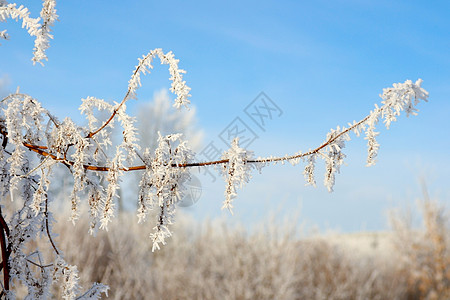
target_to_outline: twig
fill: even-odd
[[[9,229],[5,220],[4,220],[0,207],[0,243],[2,260],[3,278],[4,286],[4,290],[8,291],[9,289],[9,267],[8,262],[10,253],[7,248],[7,242],[5,234],[9,237]]]
[[[51,244],[57,255],[61,255],[60,254],[57,248],[52,239],[49,228],[48,215],[48,196],[46,196],[45,201],[45,210],[44,215],[45,213],[45,219],[46,229],[47,235]]]
[[[50,267],[51,267],[55,264],[41,265],[36,263],[29,259],[26,259],[28,262],[42,269]]]
[[[365,117],[365,118],[354,124],[328,140],[316,148],[305,153],[297,154],[289,156],[277,157],[273,157],[250,160],[247,161],[247,163],[263,163],[285,161],[301,158],[315,154],[327,146],[331,144],[343,135],[354,129],[359,126],[365,122],[369,119],[370,115]],[[32,145],[28,143],[24,143],[24,146],[33,151],[41,155],[46,156],[65,164],[68,166],[72,166],[75,162],[59,158],[52,154],[44,150],[49,149],[45,146]],[[223,160],[219,160],[206,162],[198,162],[182,164],[172,164],[172,167],[178,167],[182,168],[207,166],[227,163],[229,162],[228,158]],[[98,171],[102,171],[106,172],[110,170],[110,168],[105,166],[101,166],[83,165],[86,170]],[[146,165],[140,165],[138,166],[134,166],[127,168],[120,168],[121,171],[131,171],[142,170],[146,169]]]
[[[126,94],[122,100],[117,107],[116,107],[111,115],[107,121],[95,131],[89,133],[86,137],[87,138],[91,138],[99,132],[104,128],[110,123],[117,113],[118,111],[128,99],[129,96],[131,91],[131,87],[129,86]],[[133,73],[132,77],[134,76],[138,73],[142,66],[139,64]]]
[[[43,165],[46,163],[49,158],[48,155],[46,158],[45,156],[45,160],[44,158],[41,163],[40,163],[34,168],[27,173],[28,174],[23,175],[19,175],[19,178],[26,178],[36,171]]]

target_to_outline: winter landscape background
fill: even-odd
[[[258,156],[281,155],[315,147],[323,141],[329,129],[363,118],[380,99],[377,95],[393,83],[422,78],[431,102],[419,104],[419,114],[407,119],[403,116],[389,130],[381,129],[378,164],[369,168],[365,167],[366,140],[354,137],[348,144],[346,164],[336,179],[335,191],[330,194],[322,184],[322,168],[317,173],[318,188],[305,187],[302,170],[288,165],[267,167],[244,188],[235,202],[234,216],[220,209],[223,198],[223,179],[199,173],[201,196],[195,204],[180,210],[181,220],[173,237],[161,251],[152,254],[147,228],[135,224],[136,181],[131,175],[123,182],[122,203],[124,211],[114,222],[108,233],[102,233],[95,239],[87,235],[87,220],[82,219],[74,229],[63,214],[55,228],[60,235],[57,239],[67,258],[80,267],[80,277],[86,282],[101,281],[112,286],[111,298],[147,298],[312,299],[443,299],[449,296],[449,234],[445,208],[450,198],[449,172],[450,86],[450,37],[449,4],[445,1],[343,1],[261,1],[214,3],[208,1],[127,3],[96,1],[57,4],[60,21],[56,23],[45,67],[31,65],[32,40],[13,20],[3,25],[12,37],[0,45],[0,97],[19,89],[36,98],[61,119],[68,116],[81,123],[85,122],[77,111],[83,97],[94,96],[110,101],[121,101],[137,57],[157,47],[173,51],[187,73],[185,79],[191,88],[193,108],[180,116],[164,107],[164,99],[174,97],[166,92],[170,84],[166,67],[158,66],[146,77],[135,101],[128,104],[131,115],[137,116],[142,136],[147,136],[149,145],[155,136],[149,115],[164,115],[160,125],[185,131],[198,153],[198,158],[206,160],[201,154],[212,142],[220,151],[229,148],[221,138],[238,118],[253,132],[254,139],[248,147]],[[262,92],[280,109],[265,119],[264,127],[245,113],[246,109]],[[413,213],[410,222],[402,214],[389,218],[388,211],[395,208]],[[69,182],[61,180],[53,193],[63,195]],[[39,11],[40,2],[23,1],[32,10]],[[73,242],[83,246],[72,248]]]

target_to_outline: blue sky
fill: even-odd
[[[450,94],[450,2],[443,1],[223,1],[93,1],[58,1],[59,20],[54,28],[55,37],[48,52],[49,60],[44,67],[31,65],[33,41],[13,20],[1,25],[12,37],[0,46],[0,76],[8,76],[11,91],[17,86],[42,102],[44,106],[62,118],[67,115],[81,122],[77,108],[81,99],[89,96],[118,101],[122,99],[138,57],[155,48],[173,51],[187,73],[185,78],[192,91],[191,101],[197,108],[199,124],[206,131],[205,144],[214,141],[220,143],[219,135],[235,117],[241,117],[260,137],[249,147],[258,155],[282,155],[314,147],[323,141],[329,129],[364,117],[380,99],[377,95],[393,83],[423,78],[425,87],[430,93],[430,103],[420,103],[418,117],[402,118],[388,130],[381,128],[379,162],[375,167],[365,168],[366,141],[354,138],[348,145],[346,164],[336,179],[335,193],[329,194],[322,185],[321,170],[317,174],[318,188],[305,187],[301,167],[282,166],[264,168],[262,176],[257,174],[237,198],[234,220],[252,223],[274,211],[281,215],[298,211],[300,220],[322,227],[351,231],[362,229],[378,230],[386,227],[385,211],[390,207],[411,204],[421,196],[420,179],[425,180],[432,196],[450,204],[449,164]],[[284,111],[281,116],[271,121],[263,131],[245,116],[244,109],[262,90]],[[186,211],[198,216],[217,216],[223,214],[220,210],[224,186],[221,182],[211,183],[203,177],[204,191],[201,201]],[[169,86],[167,67],[157,65],[152,74],[143,78],[143,88],[138,91],[139,101],[150,101],[155,91]],[[40,10],[38,1],[22,1],[36,17]],[[133,113],[134,102],[128,106]]]

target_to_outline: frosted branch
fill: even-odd
[[[171,51],[166,54],[159,48],[149,52],[148,54],[138,59],[139,63],[136,67],[129,81],[127,92],[122,101],[117,105],[109,119],[101,126],[97,129],[89,133],[87,137],[90,138],[94,136],[110,123],[128,99],[136,99],[136,91],[141,85],[140,75],[143,74],[150,73],[150,71],[153,67],[152,62],[154,57],[158,56],[160,59],[162,64],[169,64],[170,79],[172,82],[170,91],[177,95],[174,105],[174,107],[179,108],[183,105],[187,107],[190,102],[188,98],[192,95],[189,94],[190,89],[183,80],[182,74],[187,72],[178,68],[178,64],[179,60],[174,58],[173,54]]]
[[[25,28],[30,36],[35,37],[33,56],[32,60],[34,64],[37,62],[43,64],[42,60],[48,60],[45,52],[49,47],[49,40],[54,37],[50,34],[50,30],[57,18],[55,6],[56,6],[55,0],[44,0],[42,9],[40,14],[41,18],[32,18],[28,9],[21,4],[18,8],[16,3],[11,4],[7,4],[4,1],[0,6],[0,22],[4,22],[8,19],[18,20],[22,20],[22,28]],[[5,39],[7,38],[6,29],[0,33],[0,37]],[[40,23],[41,19],[43,23]]]
[[[388,129],[403,111],[409,116],[417,114],[417,104],[422,100],[427,101],[428,94],[421,86],[422,80],[399,83],[383,90],[381,106],[377,106],[363,119],[349,123],[347,127],[337,127],[329,132],[321,144],[305,152],[299,151],[291,155],[276,157],[254,158],[253,152],[240,147],[238,138],[233,141],[230,147],[218,161],[192,162],[194,155],[179,133],[158,137],[158,148],[153,152],[145,148],[143,156],[139,152],[139,139],[133,118],[126,113],[126,102],[136,97],[137,90],[141,85],[141,75],[151,72],[154,57],[169,66],[171,90],[176,96],[173,107],[189,106],[190,89],[183,79],[184,70],[179,69],[177,60],[171,52],[164,53],[161,49],[154,49],[140,59],[128,83],[127,92],[120,103],[108,103],[101,99],[90,97],[82,100],[80,110],[86,117],[88,126],[79,126],[68,117],[60,122],[31,97],[18,91],[0,101],[0,136],[2,140],[0,148],[0,196],[10,195],[12,200],[19,203],[19,207],[6,222],[0,210],[0,240],[3,264],[3,288],[7,297],[13,299],[15,295],[10,289],[10,282],[20,282],[27,286],[29,298],[49,298],[52,283],[61,280],[64,299],[97,299],[109,289],[102,284],[94,284],[88,291],[81,295],[77,268],[66,263],[52,235],[52,215],[49,209],[52,166],[57,163],[62,163],[70,170],[74,183],[70,199],[72,211],[71,218],[74,222],[78,218],[80,200],[87,196],[91,221],[90,232],[94,233],[99,229],[106,229],[115,213],[115,202],[119,195],[121,177],[125,172],[143,170],[138,198],[138,219],[142,223],[148,220],[151,210],[156,211],[156,219],[151,221],[152,231],[150,235],[153,251],[161,248],[172,234],[171,227],[175,220],[176,206],[181,197],[185,182],[190,179],[190,167],[216,166],[225,181],[225,197],[222,208],[232,211],[237,191],[250,181],[252,170],[272,164],[289,162],[294,165],[304,162],[303,174],[307,185],[316,186],[315,173],[318,159],[323,159],[325,165],[324,184],[328,191],[333,191],[337,174],[346,157],[343,152],[352,132],[357,136],[363,135],[367,141],[367,166],[374,165],[379,150],[377,124],[382,121]],[[0,0],[0,22],[7,19],[22,20],[22,25],[35,40],[33,63],[42,63],[51,38],[50,30],[57,18],[54,0],[44,0],[40,18],[31,18],[28,8]],[[42,263],[39,250],[30,254],[29,247],[31,242],[41,233],[47,233],[53,252],[54,262]],[[111,138],[113,126],[118,124],[123,128],[121,140],[114,145]],[[29,156],[30,151],[37,154],[41,161],[35,162]],[[7,39],[6,30],[0,32],[0,39]],[[115,151],[109,158],[107,149],[112,146]],[[108,113],[106,121],[98,116],[104,112]],[[32,271],[37,267],[41,271],[38,277]],[[33,255],[37,255],[39,263],[33,261]],[[137,158],[144,162],[135,166]]]
[[[251,174],[252,164],[248,164],[249,159],[252,159],[253,155],[253,151],[248,151],[244,149],[239,147],[239,138],[235,138],[232,142],[231,148],[222,155],[222,159],[227,161],[227,163],[223,165],[222,174],[226,182],[225,199],[223,203],[222,209],[228,209],[232,213],[233,204],[233,200],[237,195],[236,188],[242,188],[244,184],[248,182],[251,178]]]

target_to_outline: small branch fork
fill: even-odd
[[[123,105],[129,98],[132,89],[129,85],[127,92],[121,102],[117,106],[109,118],[104,124],[94,131],[90,132],[89,133],[86,137],[86,138],[90,138],[94,137],[94,136],[108,125],[113,119],[117,113]],[[142,66],[143,65],[139,64],[133,73],[132,78],[137,75],[142,67]]]

